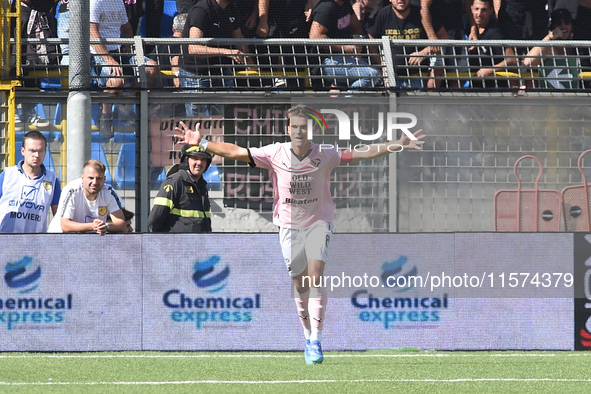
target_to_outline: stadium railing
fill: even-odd
[[[386,36],[381,39],[312,40],[302,39],[203,39],[195,40],[172,38],[152,39],[136,37],[132,39],[106,39],[99,42],[121,44],[131,48],[131,53],[120,53],[135,57],[135,62],[129,66],[137,77],[132,87],[139,89],[180,90],[174,83],[180,79],[181,85],[195,85],[197,79],[208,79],[207,84],[194,89],[205,92],[266,92],[270,90],[316,92],[354,91],[394,92],[440,90],[457,91],[510,90],[518,88],[539,91],[581,91],[591,80],[591,65],[589,59],[590,41],[563,41],[559,42],[521,41],[389,40]],[[68,66],[23,66],[22,77],[25,86],[36,86],[40,89],[68,90]],[[359,59],[379,72],[364,76],[365,82],[361,88],[350,87],[359,77],[356,73],[362,64],[339,65],[344,76],[328,76],[331,66],[323,65],[323,59],[329,56]],[[240,57],[240,62],[229,61],[227,57],[200,58],[188,53],[188,44],[199,44],[211,47],[248,48]],[[534,46],[551,47],[553,51],[562,48],[556,55],[541,59],[541,66],[528,68],[523,65],[524,54]],[[199,64],[199,76],[189,75],[170,65],[170,58],[180,56],[181,69],[186,64]],[[419,66],[410,65],[410,61],[417,49],[428,46],[440,50],[427,55]],[[142,54],[157,62],[158,71],[156,80],[149,81],[143,72],[150,68]],[[505,65],[500,67],[486,65],[500,63],[498,51],[511,47],[515,55],[505,56]],[[484,78],[477,77],[477,70],[482,67],[494,68],[494,75]],[[356,53],[344,53],[344,47],[354,45]],[[142,53],[144,48],[156,46],[156,51],[149,54]],[[65,39],[47,39],[53,43],[67,43]],[[468,50],[474,47],[481,48],[479,54],[473,54]],[[277,87],[277,79],[283,79],[287,84]],[[178,48],[171,51],[161,51],[169,45]],[[24,44],[40,40],[23,40]],[[138,44],[144,47],[139,51]],[[131,87],[131,81],[125,87]]]

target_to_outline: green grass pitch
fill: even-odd
[[[0,392],[21,393],[119,393],[123,392],[140,393],[263,393],[268,392],[311,393],[372,393],[398,391],[408,393],[474,393],[526,392],[569,393],[591,393],[591,352],[533,351],[509,351],[445,352],[408,350],[401,351],[325,352],[325,362],[320,365],[305,365],[303,353],[287,352],[111,352],[89,353],[0,353]]]

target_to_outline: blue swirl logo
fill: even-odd
[[[36,270],[33,266],[34,261],[31,256],[24,256],[23,258],[15,262],[8,262],[5,267],[6,272],[4,278],[6,283],[9,288],[16,289],[20,293],[25,294],[35,290],[38,286],[37,282],[41,275],[41,267],[37,266]]]
[[[404,277],[405,279],[404,283],[409,285],[404,287],[393,287],[394,292],[405,292],[410,290],[415,287],[410,285],[411,281],[408,280],[410,276],[416,276],[418,271],[416,266],[408,267],[404,267],[408,262],[408,256],[402,255],[395,260],[384,262],[381,267],[382,273],[380,278],[384,286],[388,286],[388,277]]]
[[[197,261],[194,265],[194,273],[192,277],[193,281],[197,287],[205,289],[209,293],[217,293],[224,289],[227,285],[228,281],[227,279],[230,273],[229,265],[222,268],[218,268],[216,271],[216,267],[219,263],[221,259],[220,256],[214,255],[203,261]]]

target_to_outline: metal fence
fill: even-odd
[[[461,91],[507,90],[524,89],[539,91],[583,91],[591,77],[591,66],[589,58],[590,41],[520,41],[390,40],[385,37],[381,39],[319,40],[295,39],[200,39],[192,40],[179,38],[153,39],[137,37],[131,39],[107,39],[90,43],[119,43],[123,49],[109,54],[129,62],[125,88],[152,89],[177,91],[180,85],[186,88],[201,80],[199,91],[231,92],[304,91],[393,91],[398,92],[422,90]],[[21,73],[25,86],[35,86],[50,89],[67,89],[68,66],[56,65],[24,65]],[[245,50],[238,55],[203,58],[191,53],[191,45],[204,45],[214,48],[235,49]],[[528,51],[535,47],[550,48],[550,55],[532,54],[535,66],[525,66],[524,60]],[[417,50],[429,46],[434,50],[417,65],[410,64]],[[68,43],[67,39],[30,40],[23,40],[23,44],[48,43],[57,45]],[[495,71],[491,75],[483,76],[477,72],[485,67]],[[345,64],[329,65],[327,57],[341,62],[347,57]],[[99,75],[101,66],[94,65],[91,71]],[[277,78],[285,80],[285,85],[275,86]],[[361,78],[366,80],[362,87],[354,84]],[[346,53],[345,49],[353,45],[355,53]],[[67,54],[60,61],[67,64]]]
[[[393,62],[384,57],[379,67],[386,77],[372,78],[372,87],[361,89],[333,86],[334,79],[312,73],[306,62],[302,76],[272,59],[264,68],[262,45],[276,46],[297,45],[289,40],[258,40],[251,53],[261,65],[256,71],[233,65],[228,76],[211,72],[210,79],[220,82],[229,76],[235,85],[185,90],[174,85],[175,69],[158,66],[155,80],[150,86],[145,58],[131,65],[137,90],[151,88],[145,103],[129,85],[118,98],[93,88],[92,156],[108,163],[110,181],[116,186],[129,207],[137,213],[136,229],[145,230],[148,209],[168,166],[178,159],[171,138],[175,125],[182,120],[194,127],[197,121],[214,138],[250,147],[285,140],[285,111],[295,103],[304,103],[316,109],[338,108],[354,119],[354,112],[358,113],[364,132],[374,133],[382,113],[390,112],[414,114],[418,121],[416,128],[424,128],[429,137],[424,152],[405,152],[382,159],[337,169],[333,175],[332,191],[337,208],[336,218],[337,232],[434,232],[494,230],[494,194],[500,190],[517,188],[512,166],[519,157],[529,153],[542,160],[545,171],[539,187],[556,190],[582,182],[576,159],[591,144],[589,96],[579,76],[576,89],[555,89],[551,83],[542,88],[526,80],[535,76],[520,71],[519,67],[504,76],[508,87],[479,89],[470,87],[478,78],[464,73],[464,85],[448,83],[436,90],[399,88]],[[271,192],[265,172],[248,169],[246,165],[218,158],[207,175],[214,204],[213,231],[276,231],[271,222]],[[56,67],[24,71],[25,86],[16,92],[19,109],[35,107],[50,121],[45,127],[25,122],[16,137],[28,130],[39,129],[48,136],[53,167],[65,181],[66,149],[67,66]],[[99,105],[112,105],[115,137],[108,140],[100,135],[97,114]],[[333,144],[338,143],[338,121],[327,114],[328,130],[315,134],[314,141]],[[538,168],[524,161],[519,169],[525,186],[532,183]],[[382,57],[392,48],[382,40],[365,41],[365,47],[375,45]],[[139,39],[118,41],[122,43],[169,44],[169,39]],[[448,65],[445,56],[441,66],[450,81],[453,73],[458,77],[457,64]],[[191,117],[186,114],[187,102],[202,110]],[[273,89],[274,78],[287,78],[287,86]],[[146,177],[140,177],[142,157],[150,164]],[[306,58],[306,52],[285,52],[293,59]],[[149,151],[138,150],[141,141],[148,141]],[[311,45],[308,40],[296,40],[299,45]],[[467,43],[453,42],[454,48],[460,48]],[[579,41],[578,54],[586,49]],[[167,56],[159,51],[157,60]],[[426,81],[431,75],[420,76]]]

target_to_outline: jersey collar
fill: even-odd
[[[33,179],[38,179],[46,175],[46,168],[42,162],[41,167],[41,173],[35,178]],[[28,177],[26,173],[24,171],[22,167],[23,163],[24,165],[24,160],[21,160],[17,165],[18,170],[19,170],[23,175]]]

